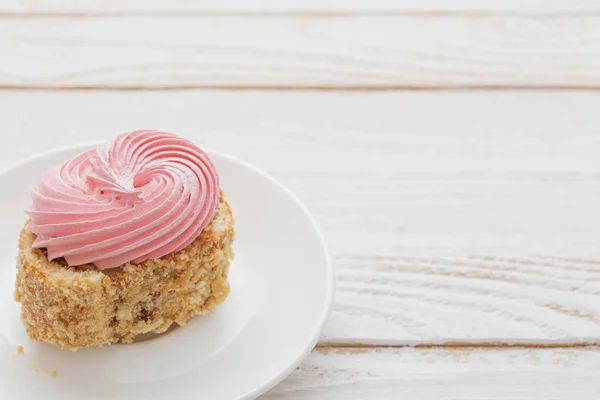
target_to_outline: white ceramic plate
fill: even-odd
[[[0,174],[0,278],[0,399],[229,399],[254,398],[277,384],[299,364],[316,343],[330,310],[333,292],[333,271],[323,238],[308,211],[291,193],[273,179],[251,166],[214,151],[207,151],[215,163],[235,218],[236,240],[234,247],[236,258],[230,269],[231,296],[208,316],[192,319],[186,327],[178,328],[156,338],[128,345],[119,344],[70,352],[29,340],[19,319],[20,305],[13,300],[17,235],[26,218],[22,210],[29,204],[30,188],[38,182],[44,169],[93,146],[82,146],[41,155]],[[15,351],[20,344],[26,352],[20,355]],[[57,371],[54,378],[48,371]]]

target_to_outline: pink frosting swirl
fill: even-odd
[[[80,265],[92,263],[100,270],[117,267],[129,262],[138,263],[181,250],[194,241],[213,218],[219,203],[219,178],[209,157],[198,147],[189,141],[172,134],[151,130],[139,130],[121,135],[102,148],[87,151],[44,173],[42,180],[32,191],[33,204],[26,212],[32,220],[26,229],[37,235],[34,247],[47,249],[49,260],[64,257],[69,265]]]

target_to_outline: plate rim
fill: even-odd
[[[306,205],[302,203],[294,193],[270,174],[250,163],[233,156],[205,146],[200,148],[210,156],[214,155],[249,170],[265,179],[284,192],[287,196],[303,213],[307,218],[317,237],[325,257],[326,273],[326,285],[325,302],[317,323],[313,329],[304,348],[287,367],[278,372],[273,378],[261,383],[255,388],[245,392],[239,399],[255,398],[277,386],[299,366],[313,350],[318,341],[332,310],[335,291],[335,273],[329,248],[322,232],[315,218]],[[26,157],[1,169],[0,176],[9,174],[22,167],[39,159],[51,156],[57,153],[72,151],[83,151],[102,146],[106,142],[96,141],[83,142],[62,146],[53,147]]]

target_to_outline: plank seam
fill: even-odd
[[[586,17],[600,16],[600,10],[578,11],[559,11],[543,12],[498,10],[494,11],[462,10],[408,11],[386,10],[310,11],[281,11],[277,10],[269,11],[203,11],[182,9],[177,11],[163,10],[132,10],[112,11],[96,13],[86,12],[34,12],[0,11],[0,18],[52,18],[59,19],[82,18],[108,18],[131,17],[210,17],[214,18],[225,17],[264,18],[344,18],[367,17],[378,18],[382,17],[431,18],[466,18],[515,17],[533,17],[543,19]]]
[[[316,91],[339,92],[384,92],[388,91],[407,92],[415,91],[422,92],[462,92],[485,91],[501,92],[506,91],[553,91],[557,92],[566,91],[596,92],[600,90],[600,85],[581,86],[575,85],[531,85],[525,86],[503,85],[471,85],[449,86],[409,86],[405,85],[377,86],[279,86],[273,85],[257,86],[253,85],[245,86],[201,85],[135,86],[38,86],[6,85],[0,87],[0,91],[12,91],[16,90],[31,91],[142,91],[208,90],[239,91],[296,91],[303,92]]]
[[[366,344],[351,342],[320,342],[315,346],[314,350],[319,351],[323,349],[375,349],[390,348],[388,349],[401,348],[430,349],[470,349],[474,350],[479,349],[569,349],[600,349],[600,341],[593,343],[572,343],[568,344],[552,343],[543,344],[525,343],[515,344],[504,342],[474,343],[464,342],[448,342],[441,344],[420,344],[412,345],[400,344],[396,345],[392,344],[387,345],[383,344]]]

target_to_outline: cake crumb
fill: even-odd
[[[57,371],[55,370],[51,370],[45,367],[42,367],[41,370],[43,373],[51,375],[52,377],[56,377],[57,375]]]
[[[17,354],[24,354],[24,347],[20,345],[18,346],[17,346],[16,350]]]

